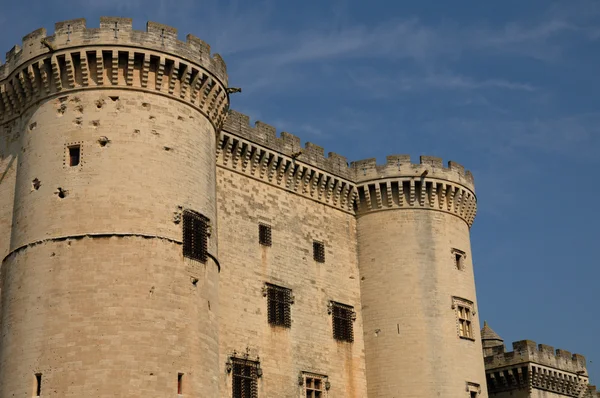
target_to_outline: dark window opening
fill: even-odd
[[[182,389],[183,379],[183,373],[178,373],[177,384],[177,392],[178,394],[182,394],[183,388]]]
[[[268,313],[268,323],[275,326],[282,326],[287,328],[291,328],[291,305],[292,301],[291,297],[291,289],[270,284],[266,284]]]
[[[333,338],[339,341],[353,342],[353,322],[355,318],[354,308],[351,306],[335,302],[331,302],[331,308],[333,328]]]
[[[262,224],[259,224],[259,243],[264,246],[272,246],[271,231],[271,226],[264,224],[260,223]]]
[[[455,262],[456,268],[460,270],[462,267],[462,255],[461,255],[457,253],[455,255]]]
[[[35,373],[35,397],[40,397],[41,395],[42,378],[42,374],[41,373],[37,373],[36,375]]]
[[[69,166],[73,167],[74,166],[78,166],[80,163],[81,148],[79,144],[74,146],[70,146],[68,147],[69,153]]]
[[[323,398],[325,389],[324,386],[323,379],[319,377],[311,376],[305,376],[305,384],[306,398]]]
[[[232,358],[232,366],[233,370],[232,381],[232,398],[258,398],[257,383],[259,363],[258,362],[237,358]]]
[[[471,391],[470,394],[470,398],[477,398],[478,395],[477,392]]]
[[[209,219],[206,217],[196,212],[189,210],[185,210],[183,214],[183,256],[189,258],[205,263],[207,261],[208,231]]]
[[[318,262],[323,263],[325,262],[325,252],[324,243],[316,241],[313,241],[313,256],[314,260]]]

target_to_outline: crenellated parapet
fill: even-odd
[[[276,128],[268,124],[258,121],[252,127],[250,124],[250,117],[241,113],[231,110],[228,115],[227,119],[223,128],[228,132],[269,149],[291,157],[303,163],[309,164],[322,170],[348,180],[352,179],[353,175],[348,166],[346,157],[330,152],[326,158],[323,148],[307,141],[302,148],[300,137],[286,132],[281,132],[281,136],[278,138]]]
[[[217,146],[217,165],[247,176],[271,185],[353,214],[356,195],[355,185],[347,179],[340,176],[341,173],[332,173],[327,171],[331,167],[317,167],[313,164],[322,164],[317,155],[306,152],[301,155],[297,155],[300,142],[292,134],[282,133],[282,138],[275,138],[274,130],[266,129],[264,124],[258,124],[254,130],[249,129],[245,134],[240,134],[238,130],[232,133],[230,126],[232,117],[230,113],[224,128],[220,131]],[[233,120],[241,114],[234,114]]]
[[[464,167],[454,162],[449,162],[448,167],[444,167],[441,158],[421,156],[419,165],[412,163],[409,155],[388,155],[386,165],[378,165],[375,158],[352,162],[351,167],[357,187],[358,197],[358,213],[362,214],[367,212],[405,208],[433,210],[445,212],[458,216],[466,222],[470,227],[473,223],[477,210],[473,176],[469,171],[465,171]]]
[[[587,373],[585,356],[577,354],[572,354],[568,351],[541,344],[537,345],[534,341],[524,340],[513,343],[513,351],[505,352],[498,350],[496,354],[485,357],[485,364],[488,389],[491,393],[521,389],[530,389],[534,388],[557,393],[567,396],[580,397],[588,391],[589,378]]]
[[[230,110],[221,133],[217,157],[218,164],[283,187],[353,213],[362,214],[373,211],[405,208],[435,210],[445,212],[458,216],[471,226],[476,215],[476,199],[472,174],[457,163],[451,161],[445,168],[440,158],[421,156],[419,165],[412,163],[409,155],[398,155],[388,156],[386,165],[377,165],[375,158],[354,162],[349,166],[345,157],[331,152],[326,157],[322,147],[309,142],[302,146],[299,137],[283,131],[278,137],[275,127],[259,121],[252,127],[249,116]]]
[[[0,125],[19,116],[30,106],[47,97],[64,94],[76,90],[113,88],[151,91],[187,103],[206,115],[217,129],[223,125],[229,103],[226,68],[222,58],[216,54],[211,56],[208,44],[189,34],[185,42],[178,40],[176,28],[148,21],[145,31],[133,30],[131,19],[123,18],[101,17],[99,28],[87,28],[85,18],[56,23],[54,35],[47,36],[45,28],[39,29],[25,36],[21,46],[16,46],[7,53],[5,64],[0,65]]]

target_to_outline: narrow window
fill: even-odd
[[[262,224],[259,224],[259,243],[264,246],[272,246],[271,231],[271,226],[264,224],[260,223]]]
[[[35,397],[39,397],[41,396],[42,378],[42,374],[40,373],[36,373],[35,376]]]
[[[470,393],[470,398],[477,398],[478,394],[476,393],[478,392],[472,391]]]
[[[267,303],[268,309],[268,323],[274,326],[282,326],[287,328],[291,328],[291,315],[292,293],[291,289],[270,284],[266,284]]]
[[[74,167],[74,166],[78,166],[80,163],[81,146],[79,145],[68,146],[69,156],[69,166]]]
[[[355,316],[354,308],[351,306],[331,301],[330,306],[330,311],[332,315],[333,331],[333,338],[339,341],[353,342],[353,323]]]
[[[313,241],[313,256],[314,260],[318,262],[323,263],[325,262],[325,252],[324,243],[317,241]]]
[[[232,358],[232,369],[233,373],[232,378],[232,398],[256,398],[258,395],[257,383],[259,364],[258,362],[239,358]]]
[[[466,256],[465,252],[457,249],[452,249],[452,251],[454,262],[455,267],[459,270],[463,270],[464,268],[464,261]]]
[[[189,258],[205,263],[207,260],[208,232],[209,219],[206,217],[196,212],[189,210],[185,210],[183,214],[183,256]]]
[[[321,398],[325,397],[325,391],[328,387],[327,376],[325,376],[309,373],[304,373],[303,376],[303,381],[305,392],[306,398]]]
[[[183,386],[182,388],[183,382],[183,373],[178,373],[177,384],[177,393],[181,395],[183,392]]]

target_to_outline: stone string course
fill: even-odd
[[[21,46],[16,46],[6,54],[6,64],[0,65],[0,125],[17,117],[30,106],[47,97],[89,88],[126,88],[155,92],[187,103],[201,111],[218,129],[222,126],[228,106],[227,81],[225,64],[219,55],[210,56],[210,47],[198,38],[188,34],[186,42],[178,41],[176,28],[148,21],[145,32],[133,30],[131,19],[101,17],[99,28],[87,28],[84,18],[57,23],[54,35],[48,36],[43,28],[26,35]]]

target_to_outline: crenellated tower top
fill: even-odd
[[[216,129],[220,129],[224,121],[229,104],[226,65],[218,54],[211,55],[209,44],[189,34],[185,42],[178,40],[177,29],[154,22],[147,22],[145,31],[134,30],[130,18],[100,17],[100,28],[87,28],[85,19],[77,19],[56,23],[54,35],[47,36],[44,28],[38,29],[25,36],[21,46],[15,46],[6,54],[6,63],[0,66],[0,125],[17,117],[41,98],[87,88],[119,88],[158,92],[191,105],[206,115]]]
[[[21,46],[15,45],[6,55],[6,64],[0,64],[0,80],[7,78],[18,66],[36,57],[67,48],[98,45],[123,46],[132,46],[147,49],[154,49],[161,52],[173,54],[190,62],[202,65],[218,79],[227,85],[227,76],[226,65],[220,55],[216,54],[211,56],[210,45],[195,36],[188,34],[185,42],[178,39],[178,32],[176,28],[151,21],[147,22],[145,31],[133,30],[132,18],[110,17],[100,17],[100,28],[88,28],[83,18],[59,22],[55,23],[55,30],[53,35],[47,36],[46,28],[40,28],[23,37]]]

